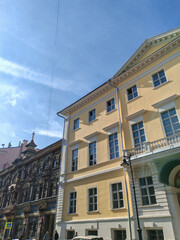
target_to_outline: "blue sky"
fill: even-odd
[[[36,132],[35,141],[39,148],[42,148],[57,141],[62,137],[63,129],[63,121],[55,114],[60,110],[69,105],[112,77],[144,41],[148,38],[170,30],[179,27],[180,21],[179,15],[180,7],[180,1],[154,0],[43,0],[31,1],[27,0],[0,0],[0,112],[0,144],[7,146],[9,142],[14,146],[24,139],[30,140],[34,130]],[[54,65],[54,76],[52,80],[53,58],[53,52],[55,40],[56,25],[58,1],[59,1],[59,19],[57,27],[56,50]]]

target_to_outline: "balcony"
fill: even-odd
[[[140,146],[135,148],[129,149],[124,150],[124,155],[129,156],[129,155],[135,158],[148,154],[156,153],[159,152],[174,148],[179,147],[180,145],[180,133],[175,135],[174,135],[164,138],[151,142],[147,142]]]

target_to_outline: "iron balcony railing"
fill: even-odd
[[[164,138],[151,142],[146,142],[142,145],[138,147],[130,149],[128,149],[124,150],[124,155],[129,156],[137,156],[144,153],[144,154],[146,153],[153,152],[153,151],[162,149],[163,151],[163,148],[169,147],[177,145],[179,145],[180,141],[180,133],[175,135],[174,135]]]

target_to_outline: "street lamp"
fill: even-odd
[[[137,230],[139,238],[139,240],[142,240],[142,230],[140,226],[139,217],[138,209],[137,204],[136,193],[134,181],[133,172],[131,162],[131,154],[127,155],[129,156],[123,156],[123,160],[121,164],[121,165],[126,171],[129,167],[130,168],[131,174],[132,183],[133,187],[133,191],[135,203],[136,214],[137,222],[137,226],[138,226]]]

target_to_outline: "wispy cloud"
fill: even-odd
[[[40,127],[41,128],[37,127],[35,130],[25,130],[25,132],[32,133],[34,131],[38,135],[51,137],[62,138],[63,134],[63,129],[61,125],[56,121],[54,121],[54,120],[50,122],[48,126],[44,126],[44,128]]]
[[[23,79],[32,81],[36,83],[42,84],[42,85],[50,87],[64,91],[76,92],[76,94],[83,89],[85,87],[76,81],[76,84],[75,81],[56,78],[51,81],[51,76],[44,74],[40,72],[34,71],[31,69],[22,65],[12,62],[0,57],[0,72],[1,72],[5,74],[10,75],[17,78],[23,78]]]
[[[3,99],[0,101],[4,100],[3,101],[2,103],[1,101],[1,106],[5,104],[9,104],[13,106],[14,107],[17,103],[18,100],[21,100],[25,98],[25,93],[18,88],[18,87],[11,85],[3,83],[1,83],[0,94],[0,99]]]

